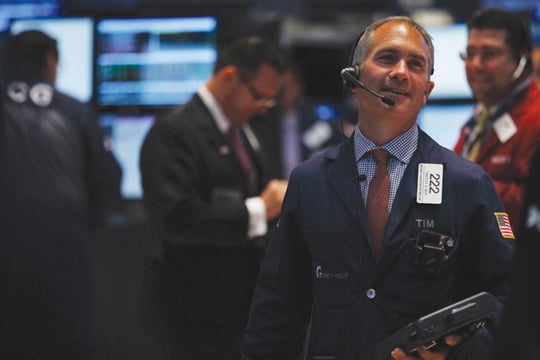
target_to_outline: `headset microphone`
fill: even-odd
[[[354,182],[358,182],[367,180],[367,176],[364,174],[358,174],[354,176],[353,175],[353,180]]]
[[[369,93],[376,97],[380,98],[382,102],[390,106],[395,106],[395,100],[385,96],[381,95],[366,87],[363,83],[359,81],[355,75],[358,73],[357,67],[347,67],[341,70],[341,76],[343,81],[345,85],[352,88],[357,87],[365,90]]]

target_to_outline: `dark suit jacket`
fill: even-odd
[[[244,202],[247,196],[247,180],[242,170],[240,163],[233,153],[227,139],[218,128],[210,113],[197,94],[188,104],[174,109],[158,119],[147,135],[141,151],[140,164],[145,203],[149,218],[162,239],[168,243],[187,245],[239,245],[246,242],[248,215]],[[257,195],[261,192],[267,181],[262,172],[261,162],[255,149],[246,141],[247,146],[258,173]]]
[[[151,275],[152,285],[156,295],[156,308],[167,327],[174,330],[173,338],[189,343],[213,344],[218,338],[224,347],[236,345],[236,341],[223,340],[224,336],[239,336],[245,324],[252,292],[263,250],[254,245],[254,241],[247,238],[248,212],[244,202],[247,196],[247,179],[225,136],[220,131],[210,113],[197,94],[189,103],[174,109],[158,119],[147,135],[142,148],[140,162],[144,199],[151,231],[150,236],[162,245]],[[245,141],[258,172],[258,195],[266,182],[256,149]],[[201,353],[195,352],[194,358],[203,358]],[[225,329],[221,333],[215,329]]]

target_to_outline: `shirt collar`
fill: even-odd
[[[221,107],[215,98],[206,86],[201,86],[197,93],[205,105],[208,109],[215,121],[218,127],[222,133],[226,133],[230,127],[230,122],[224,113]]]
[[[418,139],[418,128],[416,124],[403,133],[397,136],[384,145],[379,146],[386,150],[393,156],[403,163],[408,163],[417,147]],[[356,127],[354,135],[355,153],[356,161],[360,160],[369,150],[378,147],[369,139],[364,136],[358,127]]]
[[[488,108],[483,104],[482,103],[478,103],[474,110],[475,116],[475,118],[477,118],[479,114],[485,111],[489,112],[487,113],[490,114],[491,114],[495,112],[499,105],[491,106],[493,107]]]

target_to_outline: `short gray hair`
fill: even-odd
[[[420,33],[424,39],[428,47],[429,52],[428,63],[428,75],[433,74],[434,66],[434,48],[431,35],[419,24],[410,18],[405,16],[394,16],[381,19],[374,22],[368,26],[366,28],[358,40],[354,51],[352,65],[359,65],[363,63],[368,52],[372,48],[371,37],[376,29],[385,24],[390,22],[405,23],[410,25]]]

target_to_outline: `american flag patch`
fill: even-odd
[[[495,216],[497,220],[498,226],[502,236],[505,238],[515,239],[510,223],[507,213],[494,213]]]

